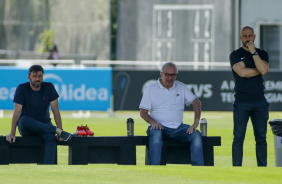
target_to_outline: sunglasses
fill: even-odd
[[[164,73],[165,77],[168,78],[168,77],[175,78],[177,74],[178,73],[168,74],[170,73],[161,72]]]

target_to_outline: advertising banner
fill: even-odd
[[[186,84],[195,95],[199,98],[202,103],[202,110],[207,111],[233,111],[234,91],[234,84],[233,76],[231,71],[180,71],[176,79]],[[113,71],[114,80],[113,88],[114,96],[114,110],[139,110],[139,106],[143,93],[147,86],[156,81],[161,76],[159,71]],[[281,111],[282,107],[282,72],[270,72],[264,76],[265,84],[265,95],[270,105],[270,110],[275,111]],[[191,110],[193,108],[188,106],[187,110]]]
[[[111,106],[112,82],[112,68],[88,68],[84,69],[58,68],[45,68],[44,71],[44,75],[43,77],[44,81],[53,83],[59,95],[59,110],[97,110],[104,111],[108,110]],[[17,87],[20,83],[28,82],[28,68],[0,67],[0,109],[13,109],[14,105],[13,100],[15,91]]]

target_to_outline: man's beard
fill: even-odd
[[[249,40],[248,42],[244,42],[246,43],[242,42],[243,46],[248,48],[247,43],[249,43]]]
[[[30,84],[32,84],[32,86],[36,87],[34,88],[39,88],[40,87],[42,83],[41,82],[37,83],[36,82],[39,82],[37,81],[35,82]]]

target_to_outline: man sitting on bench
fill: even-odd
[[[45,143],[44,164],[55,164],[56,160],[57,146],[55,132],[57,135],[57,139],[60,141],[67,141],[71,138],[71,134],[66,132],[62,130],[62,125],[61,118],[58,106],[58,98],[59,96],[52,83],[47,82],[43,82],[43,77],[44,71],[41,65],[34,65],[29,68],[28,77],[29,82],[24,83],[19,85],[16,90],[13,102],[15,103],[13,116],[12,119],[12,125],[10,134],[6,135],[6,140],[11,143],[14,143],[16,139],[15,135],[16,131],[16,127],[18,124],[19,131],[22,136],[33,136],[35,135],[40,136],[44,139]],[[49,112],[50,104],[52,109],[57,127],[53,126],[50,116]]]
[[[140,116],[149,124],[147,132],[149,139],[149,143],[150,161],[151,165],[160,165],[163,140],[165,137],[182,142],[190,142],[191,158],[191,164],[197,166],[204,166],[203,152],[202,137],[199,131],[196,129],[199,123],[201,112],[201,103],[197,98],[184,83],[175,80],[178,72],[175,64],[171,62],[163,64],[160,77],[157,82],[148,87],[144,93],[139,107],[140,109]],[[183,119],[184,105],[193,105],[195,115],[194,120],[194,124],[191,126],[183,123]]]

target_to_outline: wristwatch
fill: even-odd
[[[252,56],[257,55],[258,55],[258,52],[254,52],[252,55]]]

